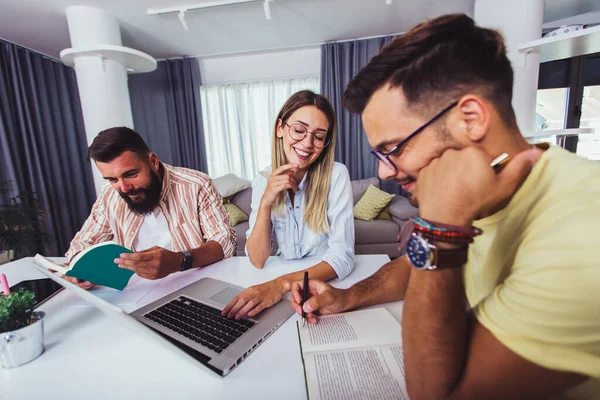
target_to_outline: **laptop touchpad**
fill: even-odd
[[[224,305],[227,305],[231,300],[234,297],[241,292],[231,287],[228,287],[223,290],[212,296],[210,299],[211,300],[215,301]]]

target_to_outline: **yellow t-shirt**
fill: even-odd
[[[465,287],[468,300],[479,322],[508,348],[525,359],[549,369],[576,372],[593,378],[563,394],[560,398],[579,399],[600,399],[600,163],[584,159],[557,147],[550,147],[533,168],[529,176],[507,206],[497,213],[474,223],[485,231],[469,248],[469,260],[464,270]]]

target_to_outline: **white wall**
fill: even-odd
[[[202,81],[203,85],[235,83],[242,82],[292,78],[314,76],[320,76],[320,64],[321,60],[320,47],[312,47],[279,51],[255,53],[199,59]]]

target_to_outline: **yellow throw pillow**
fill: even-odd
[[[232,203],[225,203],[224,206],[229,216],[232,226],[235,226],[243,222],[248,221],[249,217],[238,207]]]
[[[394,195],[381,190],[372,185],[370,185],[364,194],[354,207],[354,216],[355,218],[367,221],[373,221],[378,215],[391,201],[394,197]]]
[[[392,220],[392,218],[391,214],[389,210],[389,205],[388,205],[377,215],[376,219],[381,220]]]

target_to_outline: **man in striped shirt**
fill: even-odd
[[[138,275],[147,279],[160,279],[174,272],[204,266],[232,256],[234,252],[236,238],[220,196],[209,176],[194,170],[171,166],[160,162],[156,154],[151,152],[138,133],[126,127],[115,127],[100,132],[88,150],[89,157],[94,160],[102,175],[111,184],[103,188],[93,207],[90,215],[72,241],[66,256],[69,261],[79,252],[92,245],[112,240],[136,252],[122,255],[114,261],[121,267],[133,270]],[[79,281],[75,278],[66,278],[84,288],[92,287],[92,283]]]

